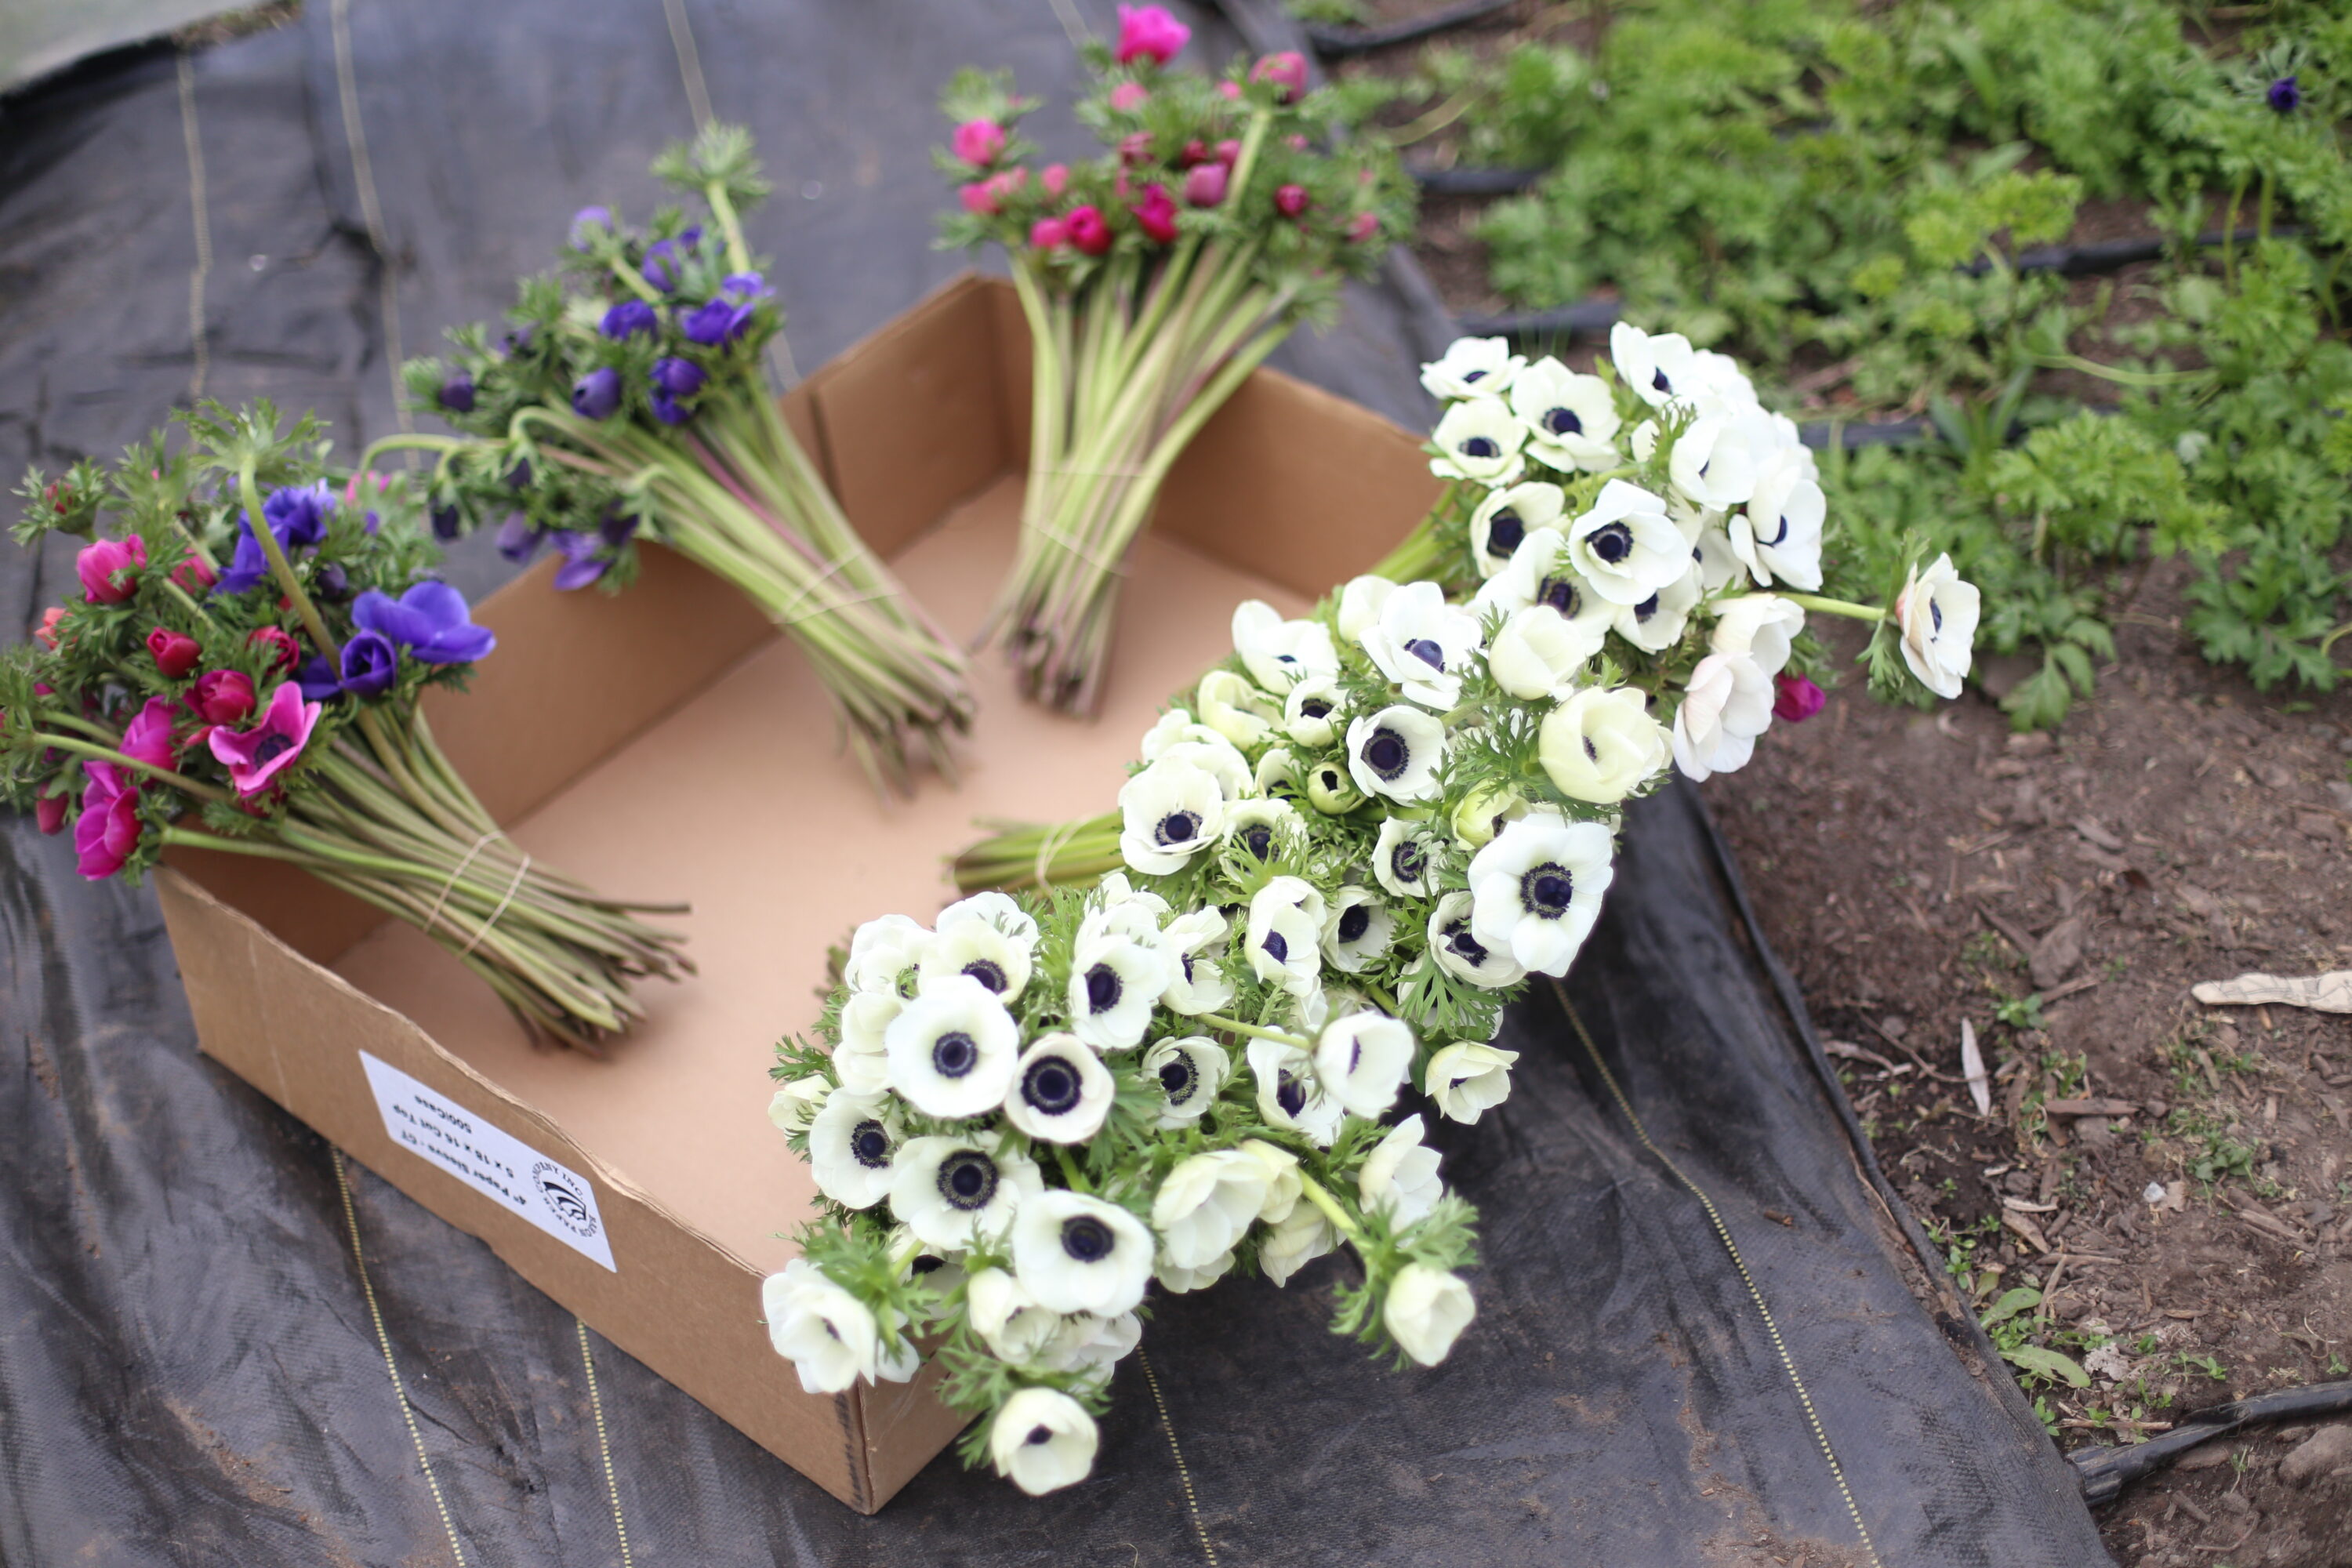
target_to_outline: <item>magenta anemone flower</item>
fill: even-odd
[[[258,723],[243,732],[215,728],[207,738],[212,753],[227,769],[238,795],[250,796],[264,790],[274,776],[299,758],[322,710],[320,703],[304,701],[299,685],[289,680],[279,685],[266,703]]]
[[[1118,5],[1119,36],[1116,47],[1116,58],[1122,66],[1147,58],[1162,67],[1182,50],[1191,37],[1191,29],[1159,5],[1139,6]]]
[[[151,698],[126,728],[117,749],[124,755],[155,769],[169,771],[174,766],[174,747],[172,733],[175,705],[169,700],[159,696]]]
[[[142,830],[136,809],[136,788],[113,764],[93,761],[83,764],[89,781],[73,833],[79,873],[89,879],[99,880],[115,875],[136,848]]]

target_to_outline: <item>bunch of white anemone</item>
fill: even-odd
[[[1507,616],[1488,653],[1496,681],[1513,697],[1567,696],[1547,731],[1546,763],[1560,789],[1582,801],[1614,801],[1667,756],[1695,780],[1743,767],[1775,711],[1776,685],[1806,618],[1798,598],[1820,590],[1826,503],[1814,458],[1790,419],[1766,410],[1737,363],[1674,333],[1652,334],[1621,322],[1612,329],[1607,374],[1573,373],[1555,359],[1524,360],[1501,338],[1459,340],[1423,371],[1423,385],[1446,405],[1430,440],[1432,471],[1472,489],[1467,549],[1483,584],[1474,605]],[[1955,698],[1969,669],[1979,598],[1945,559],[1912,575],[1894,611],[1902,660],[1927,690]],[[1657,669],[1685,650],[1698,658],[1649,705],[1633,690],[1598,691],[1580,675],[1597,658]],[[1663,747],[1637,714],[1644,705],[1670,711],[1671,734]]]

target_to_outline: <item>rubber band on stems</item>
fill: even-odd
[[[457,880],[491,839],[503,837],[502,830],[493,828],[478,837],[446,879],[434,902],[422,929],[428,937],[435,930],[446,900]]]
[[[775,617],[775,624],[781,628],[793,626],[805,621],[834,614],[858,604],[896,597],[898,590],[886,587],[820,605],[801,616]]]
[[[1106,563],[1098,559],[1086,548],[1056,531],[1042,523],[1033,522],[1024,525],[1061,546],[1100,572],[1122,578],[1129,574],[1122,562]]]
[[[845,567],[854,563],[859,558],[853,555],[836,559],[826,566],[803,587],[795,596],[777,612],[776,619],[780,625],[796,624],[798,619],[810,618],[839,605],[821,606],[808,617],[795,617],[790,614]],[[841,603],[855,604],[876,598],[896,596],[896,586],[885,586]]]
[[[481,941],[488,936],[512,900],[530,868],[532,858],[529,854],[525,854],[507,891],[484,922],[480,929],[459,953],[460,958],[470,956]]]
[[[1049,831],[1043,841],[1033,868],[1037,888],[1044,889],[1051,886],[1048,873],[1054,856],[1075,837],[1079,825],[1066,821]]]

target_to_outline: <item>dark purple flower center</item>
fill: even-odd
[[[889,1163],[890,1142],[885,1130],[877,1121],[868,1120],[859,1123],[853,1129],[849,1140],[850,1151],[858,1163],[869,1168],[882,1168]]]
[[[978,1047],[971,1036],[961,1031],[948,1031],[935,1038],[932,1053],[934,1068],[944,1077],[954,1079],[967,1075],[978,1062]]]
[[[1553,435],[1581,434],[1583,428],[1580,416],[1571,409],[1562,406],[1556,406],[1546,411],[1540,420],[1544,427]]]
[[[1382,781],[1391,781],[1402,775],[1410,761],[1410,746],[1393,729],[1383,727],[1375,731],[1363,748],[1363,760]]]
[[[1162,818],[1157,826],[1156,835],[1158,842],[1162,845],[1179,844],[1190,842],[1196,837],[1201,824],[1198,814],[1191,812],[1178,812]]]
[[[1089,1012],[1095,1014],[1106,1013],[1117,1005],[1122,994],[1120,978],[1116,971],[1108,963],[1097,963],[1088,970],[1085,977]]]
[[[961,973],[975,979],[992,993],[1001,994],[1006,990],[1008,982],[1003,968],[992,960],[978,959],[965,964]]]
[[[1047,1056],[1034,1061],[1023,1075],[1022,1090],[1024,1100],[1034,1110],[1049,1116],[1060,1116],[1077,1107],[1082,1097],[1080,1076],[1068,1061],[1059,1057]]]
[[[2265,91],[2266,103],[2273,111],[2283,114],[2293,112],[2299,107],[2302,96],[2297,77],[2292,74],[2274,79]]]
[[[1516,551],[1525,540],[1525,522],[1515,511],[1507,508],[1496,514],[1488,525],[1488,553],[1499,557],[1507,556]]]
[[[1171,1106],[1181,1105],[1190,1100],[1197,1087],[1197,1078],[1189,1060],[1181,1055],[1160,1067],[1158,1076]]]
[[[1635,607],[1634,613],[1637,623],[1644,623],[1654,616],[1658,611],[1660,603],[1658,595],[1654,593]]]
[[[1932,630],[1939,635],[1944,622],[1939,604],[1931,600],[1929,605]]]
[[[1419,881],[1425,868],[1425,857],[1420,846],[1415,842],[1407,841],[1397,844],[1391,853],[1391,872],[1399,882],[1410,885]]]
[[[1286,938],[1280,931],[1269,931],[1261,943],[1262,949],[1269,954],[1276,963],[1286,963],[1287,960],[1288,945]]]
[[[1459,449],[1465,456],[1477,459],[1489,459],[1499,457],[1501,448],[1496,441],[1485,436],[1474,436],[1463,441]]]
[[[1328,701],[1319,698],[1309,698],[1301,702],[1301,713],[1307,718],[1319,720],[1328,717],[1332,710],[1332,705]]]
[[[1588,545],[1594,555],[1602,562],[1612,564],[1622,563],[1633,552],[1633,542],[1631,528],[1623,522],[1611,522],[1596,530],[1588,536]]]
[[[1521,896],[1523,907],[1529,912],[1549,920],[1558,920],[1567,911],[1573,896],[1573,878],[1566,868],[1553,862],[1546,862],[1530,868],[1521,877]]]
[[[1769,538],[1759,537],[1759,542],[1766,546],[1777,546],[1786,539],[1789,531],[1789,523],[1785,515],[1778,515],[1776,519],[1776,531]]]
[[[1245,827],[1240,835],[1244,846],[1254,858],[1262,861],[1270,858],[1272,831],[1269,825],[1263,823],[1254,823]]]
[[[1095,1263],[1108,1258],[1115,1248],[1115,1237],[1102,1220],[1092,1215],[1082,1215],[1066,1219],[1062,1226],[1060,1240],[1066,1255],[1081,1263]]]
[[[282,732],[271,732],[262,738],[256,747],[253,762],[257,768],[292,749],[297,743],[292,736]]]
[[[936,1185],[942,1199],[952,1208],[968,1212],[983,1209],[994,1194],[1000,1176],[994,1162],[980,1151],[966,1149],[953,1152],[940,1163]]]
[[[1286,1071],[1279,1074],[1276,1099],[1277,1104],[1286,1115],[1295,1118],[1300,1114],[1307,1101],[1307,1091],[1297,1074]]]
[[[1598,750],[1592,738],[1589,735],[1581,736],[1581,744],[1588,760],[1597,764],[1600,761]]]
[[[1469,371],[1464,374],[1461,378],[1465,384],[1473,384],[1486,376],[1488,373],[1482,369]]]
[[[1565,617],[1574,617],[1581,610],[1581,595],[1576,584],[1570,579],[1560,577],[1547,577],[1539,585],[1537,595],[1538,602],[1548,605]]]
[[[1445,668],[1444,650],[1441,645],[1433,638],[1417,638],[1409,641],[1404,645],[1407,652],[1440,672]]]
[[[1672,394],[1672,386],[1663,369],[1654,370],[1653,386],[1656,391]]]
[[[1446,927],[1444,932],[1447,947],[1475,966],[1484,966],[1489,956],[1488,951],[1472,935],[1465,921],[1456,921]]]
[[[1049,1427],[1041,1424],[1031,1430],[1025,1440],[1028,1445],[1041,1445],[1050,1442],[1054,1435]]]
[[[1349,907],[1341,912],[1337,922],[1337,934],[1342,942],[1350,943],[1360,941],[1366,933],[1370,923],[1371,913],[1370,904],[1358,903]]]

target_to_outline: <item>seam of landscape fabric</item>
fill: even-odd
[[[1190,1517],[1210,1568],[1216,1568],[1218,1559],[1202,1518],[1193,1484],[1181,1449],[1169,1409],[1147,1355],[1139,1346],[1137,1352],[1139,1362],[1169,1441]]]
[[[616,1532],[622,1568],[634,1568],[606,1422],[598,1388],[586,1322],[574,1315],[587,1390]]]
[[[193,56],[183,47],[177,58],[178,91],[188,169],[195,259],[189,279],[189,313],[193,363],[189,393],[192,403],[203,399],[209,366],[208,339],[205,314],[206,285],[213,260],[207,206],[207,184],[194,88]]]
[[[415,427],[401,374],[404,354],[397,296],[397,287],[358,99],[349,23],[349,0],[332,0],[330,14],[341,110],[357,196],[378,274],[380,319],[384,337],[385,357],[398,428],[405,435]]]
[[[432,1469],[413,1406],[399,1371],[382,1310],[366,1265],[359,1230],[352,1189],[347,1178],[342,1152],[331,1146],[331,1160],[338,1185],[354,1260],[365,1300],[402,1415],[457,1567],[465,1568],[467,1559],[444,1496]]]
[[[1554,994],[1594,1067],[1642,1145],[1697,1200],[1750,1295],[1784,1372],[1797,1397],[1870,1563],[1882,1563],[1842,1466],[1823,1427],[1812,1400],[1759,1286],[1715,1203],[1650,1136],[1605,1061],[1559,979],[1549,981]]]

